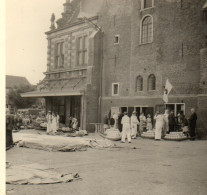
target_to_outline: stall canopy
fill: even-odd
[[[77,91],[73,90],[75,91],[46,91],[48,92],[44,91],[44,92],[39,91],[35,91],[24,93],[21,94],[21,97],[44,97],[59,96],[72,96],[83,95],[83,91]]]

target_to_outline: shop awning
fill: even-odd
[[[33,91],[31,92],[23,93],[22,92],[21,97],[45,97],[60,96],[70,96],[83,95],[83,91],[49,91],[45,92],[44,90],[44,92],[38,91]]]

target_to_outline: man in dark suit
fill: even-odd
[[[195,109],[193,108],[191,108],[191,115],[189,119],[189,126],[190,136],[190,140],[195,140],[195,130],[196,126],[197,114],[196,116]]]
[[[122,113],[119,113],[118,118],[118,128],[121,133],[122,131],[122,126],[121,122],[123,115]]]
[[[175,130],[175,120],[174,111],[171,111],[168,117],[169,125],[169,132],[174,132]]]
[[[12,131],[14,127],[14,116],[9,113],[9,110],[6,110],[6,148],[8,148],[13,145],[13,142]]]

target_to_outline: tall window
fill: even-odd
[[[141,43],[148,43],[152,42],[153,38],[153,29],[152,18],[151,16],[147,16],[142,20],[141,29]]]
[[[64,65],[64,42],[58,42],[60,43],[56,43],[55,48],[55,66],[56,68],[61,67],[65,66]]]
[[[115,96],[119,95],[119,83],[112,83],[112,96]]]
[[[88,48],[87,50],[88,46],[88,36],[82,36],[84,37],[79,37],[77,40],[77,65],[84,65],[88,63]]]
[[[136,91],[143,91],[143,77],[142,76],[138,76],[136,79]]]
[[[154,74],[150,74],[152,75],[149,75],[148,80],[148,90],[156,90],[156,78]]]
[[[153,0],[142,0],[142,9],[145,9],[153,6]]]

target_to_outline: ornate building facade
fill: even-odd
[[[121,112],[126,111],[130,113],[135,109],[139,115],[142,112],[153,115],[155,111],[167,108],[176,112],[182,111],[189,117],[191,107],[195,107],[198,114],[198,128],[206,129],[207,103],[207,39],[207,9],[205,0],[102,0],[98,1],[92,0],[67,0],[64,6],[62,18],[57,20],[57,27],[55,27],[55,16],[51,17],[51,30],[47,32],[48,44],[48,60],[45,80],[39,86],[39,91],[36,95],[46,98],[47,110],[51,109],[60,113],[62,117],[62,122],[68,123],[68,116],[72,115],[78,118],[82,128],[90,129],[89,124],[102,121],[104,115],[110,112]],[[170,94],[168,103],[164,103],[162,98],[167,78],[174,87]],[[25,96],[36,96],[30,93]]]

